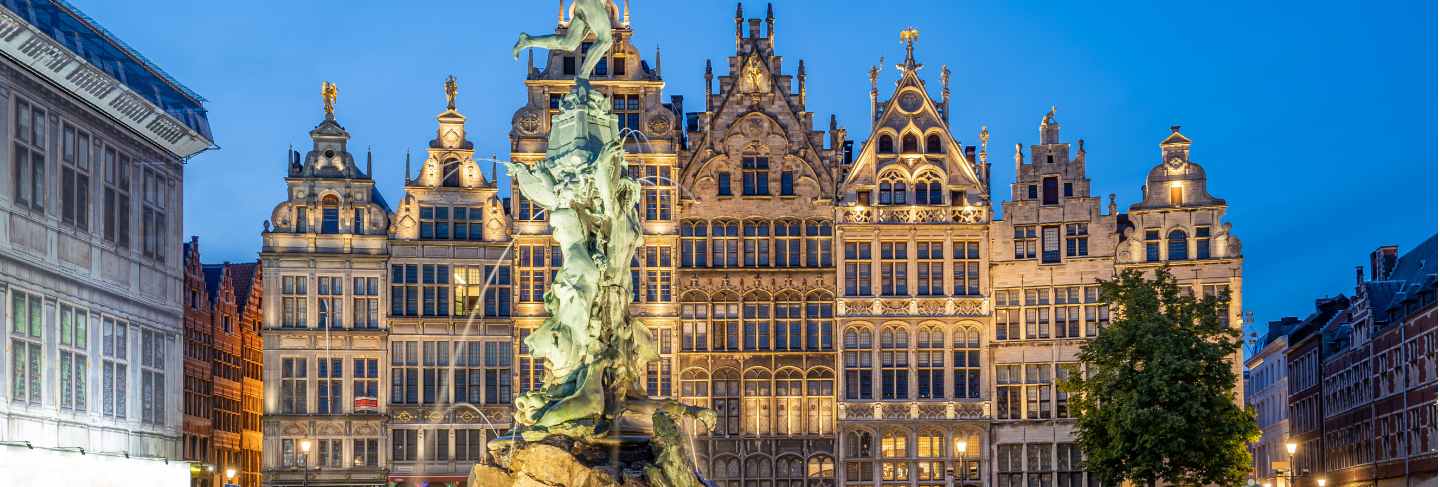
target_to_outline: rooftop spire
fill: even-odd
[[[629,25],[631,21],[630,10],[630,0],[624,0],[622,22],[625,25]]]
[[[661,48],[657,42],[655,57],[655,69],[654,69],[656,77],[662,77]]]
[[[906,43],[906,56],[905,63],[906,67],[915,65],[914,52],[914,43],[920,38],[920,31],[915,27],[909,27],[901,31],[900,36],[901,40]]]
[[[557,19],[557,23],[561,25],[565,25],[565,0],[558,0]]]
[[[744,22],[743,6],[743,2],[737,2],[735,20],[735,39],[737,52],[741,48],[743,35],[743,30],[742,26]]]
[[[774,27],[775,23],[775,19],[773,11],[773,4],[767,3],[767,13],[766,17],[767,31],[767,37],[772,40],[772,45],[771,49],[773,50],[773,41],[775,34]]]

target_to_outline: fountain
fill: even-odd
[[[658,351],[646,328],[628,313],[631,294],[630,262],[643,241],[637,206],[641,184],[628,174],[623,145],[609,98],[591,87],[588,77],[612,39],[607,0],[575,0],[572,22],[564,34],[532,37],[522,33],[513,53],[534,47],[574,51],[590,33],[597,40],[586,55],[573,90],[562,99],[560,112],[553,118],[546,158],[532,166],[506,162],[507,170],[524,196],[546,210],[564,260],[544,299],[549,318],[525,340],[533,355],[544,360],[546,373],[542,386],[515,399],[515,430],[489,443],[487,460],[473,467],[469,487],[545,486],[550,487],[700,487],[704,485],[681,422],[692,420],[709,430],[716,419],[712,410],[647,397],[643,383],[647,364],[658,359]]]

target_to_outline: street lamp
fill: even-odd
[[[233,485],[237,474],[236,469],[232,467],[225,468],[226,485]]]
[[[309,461],[309,454],[312,444],[310,440],[306,439],[301,441],[300,446],[302,454],[303,481],[304,486],[308,487],[308,483],[309,469],[308,465]]]
[[[1316,480],[1318,487],[1325,487],[1327,481],[1328,480],[1322,477]]]
[[[1294,484],[1296,476],[1297,467],[1294,462],[1294,456],[1298,449],[1298,444],[1293,441],[1286,441],[1285,448],[1288,454],[1289,460],[1289,487],[1294,487]]]

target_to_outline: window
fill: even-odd
[[[899,179],[895,173],[891,173],[881,179],[879,186],[878,204],[883,205],[902,205],[906,204],[907,198],[907,186],[905,182]]]
[[[1042,179],[1042,193],[1043,197],[1042,201],[1042,205],[1055,205],[1059,204],[1058,187],[1058,179],[1055,177],[1047,177]]]
[[[745,373],[743,385],[744,385],[742,412],[744,416],[743,424],[745,433],[759,435],[769,435],[772,431],[771,377],[768,371],[759,368],[750,370]]]
[[[802,333],[802,309],[801,296],[797,294],[782,294],[779,302],[775,303],[774,312],[775,317],[774,330],[775,337],[774,344],[774,349],[784,351],[801,351],[802,341],[804,337]]]
[[[872,283],[872,246],[870,242],[851,241],[853,242],[845,242],[845,272],[846,296],[873,296]]]
[[[745,350],[749,351],[758,350],[771,350],[771,304],[765,295],[757,293],[747,295],[742,307],[743,313],[743,336],[745,344]]]
[[[944,152],[940,136],[936,134],[931,134],[926,137],[926,153],[933,154],[939,154]]]
[[[1170,189],[1169,194],[1170,204],[1173,206],[1183,206],[1183,188],[1178,183],[1168,188]]]
[[[1057,387],[1055,390],[1056,400],[1055,418],[1068,418],[1075,417],[1072,409],[1070,408],[1069,401],[1070,394]],[[1064,363],[1062,364],[1056,364],[1054,369],[1056,382],[1061,383],[1071,378],[1079,373],[1079,365],[1075,363]]]
[[[509,404],[511,400],[512,388],[511,368],[512,364],[512,348],[508,342],[487,341],[485,345],[485,364],[486,404]]]
[[[1058,338],[1081,338],[1082,323],[1081,318],[1081,287],[1076,286],[1054,288],[1054,300],[1056,305],[1054,312],[1055,331],[1054,336]]]
[[[1057,226],[1046,226],[1041,228],[1041,259],[1042,263],[1056,263],[1060,262],[1060,228]]]
[[[533,356],[526,341],[534,330],[528,329],[523,329],[519,331],[516,348],[518,349],[518,368],[520,380],[520,393],[524,393],[540,389],[543,385],[544,373],[544,361]],[[479,400],[470,401],[466,401],[476,404]]]
[[[681,351],[707,351],[709,343],[707,338],[709,305],[702,302],[688,302],[681,305]]]
[[[542,303],[550,281],[558,270],[562,257],[558,246],[535,244],[520,244],[516,250],[518,256],[517,265],[519,302]],[[475,284],[483,284],[490,276],[468,276],[467,268],[467,277],[463,283],[457,274],[456,283],[465,285],[457,287],[457,302],[462,299],[461,293],[466,300],[479,294],[479,286],[472,286],[470,277],[476,278]],[[472,304],[466,304],[464,314],[469,315]],[[462,307],[457,304],[457,313]]]
[[[612,94],[613,109],[613,113],[618,119],[620,130],[628,129],[634,131],[641,131],[640,114],[641,110],[640,95],[636,94]],[[597,73],[602,75],[605,73]]]
[[[902,138],[902,153],[919,153],[919,145],[918,138],[913,134],[905,134]]]
[[[781,196],[795,196],[794,183],[795,174],[794,171],[787,170],[781,172],[780,179],[781,192],[780,193]]]
[[[1050,288],[1028,288],[1024,290],[1026,308],[1024,309],[1026,333],[1026,339],[1041,339],[1050,338],[1050,317],[1051,313],[1050,302]]]
[[[343,440],[337,439],[322,439],[317,441],[318,445],[319,461],[317,466],[337,468],[343,466],[342,455],[343,457]]]
[[[717,189],[717,196],[725,197],[734,196],[731,187],[731,181],[730,172],[726,171],[721,171],[716,173]]]
[[[924,485],[932,485],[927,482],[937,482],[945,480],[945,441],[942,433],[934,430],[928,430],[919,432],[916,437],[916,451],[915,455],[919,461],[915,465],[916,478]]]
[[[90,134],[67,123],[63,127],[61,162],[62,178],[61,182],[62,202],[62,222],[71,225],[80,230],[85,231],[89,229],[90,211],[91,149]]]
[[[902,328],[887,328],[880,333],[880,353],[882,390],[881,399],[908,399],[909,380],[909,340],[908,333]]]
[[[1014,255],[1015,259],[1033,259],[1036,257],[1037,245],[1037,233],[1036,226],[1014,226]]]
[[[420,375],[421,379],[420,400],[422,404],[441,404],[450,402],[448,385],[451,368],[451,343],[446,341],[420,341],[421,361]]]
[[[1067,198],[1074,196],[1074,188],[1072,182],[1067,182],[1063,184],[1063,196]]]
[[[143,207],[142,219],[143,227],[143,252],[146,257],[151,257],[158,261],[164,261],[167,254],[166,250],[171,244],[170,234],[168,230],[168,212],[169,196],[173,182],[157,170],[148,167],[144,170]]]
[[[806,267],[832,267],[832,242],[833,230],[829,221],[806,221],[805,234]]]
[[[939,205],[943,203],[943,191],[939,178],[933,174],[928,174],[917,179],[914,183],[914,199],[913,203],[917,205]]]
[[[1026,474],[1028,485],[1048,486],[1052,485],[1053,465],[1052,445],[1047,443],[1026,444],[1027,468]]]
[[[546,220],[546,214],[544,208],[524,197],[519,191],[512,194],[512,200],[515,205],[515,220],[518,222],[542,222]]]
[[[353,281],[352,293],[353,297],[353,304],[352,309],[353,317],[352,326],[358,329],[379,329],[379,306],[378,283],[379,277],[355,277]]]
[[[1023,458],[1023,444],[1003,444],[996,446],[997,476],[996,483],[997,487],[1025,487],[1023,476],[1024,469]]]
[[[760,220],[745,221],[744,228],[744,267],[770,267],[770,229],[769,222]]]
[[[296,215],[296,233],[308,233],[309,231],[310,222],[307,207],[295,207]]]
[[[881,296],[905,296],[909,294],[907,269],[909,264],[908,257],[908,241],[881,242],[880,260],[882,277],[881,290]]]
[[[87,400],[88,392],[88,332],[88,311],[61,304],[60,309],[59,352],[60,364],[60,408],[84,412],[88,410]]]
[[[334,195],[327,195],[322,199],[321,214],[321,234],[339,234],[339,201]]]
[[[740,306],[736,295],[728,293],[721,293],[712,305],[711,326],[712,350],[718,351],[723,350],[730,351],[739,350],[740,338]]]
[[[1160,233],[1158,229],[1146,229],[1144,235],[1146,262],[1158,262],[1161,260],[1160,253]]]
[[[339,277],[328,277],[322,276],[317,278],[317,324],[322,329],[338,329],[343,327],[343,309],[344,279]]]
[[[952,263],[954,295],[959,296],[980,296],[980,243],[976,241],[954,241],[952,248]]]
[[[708,225],[702,221],[687,221],[680,224],[681,267],[688,268],[707,267],[708,245],[707,239],[708,231]]]
[[[359,235],[365,234],[365,219],[366,209],[362,207],[353,208],[353,218],[351,230],[352,234]]]
[[[450,316],[450,285],[451,273],[450,266],[441,264],[391,264],[391,316]]]
[[[916,335],[917,399],[940,399],[945,397],[945,387],[944,358],[945,338],[944,333],[941,329],[934,327],[922,327]]]
[[[15,191],[15,203],[19,207],[43,212],[47,198],[46,167],[47,140],[46,135],[47,121],[45,111],[18,97],[14,100],[15,114],[12,150],[13,187]]]
[[[996,419],[1022,419],[1021,391],[1023,387],[1022,366],[1009,364],[999,365],[998,363],[995,367],[996,379]]]
[[[977,399],[981,397],[980,364],[980,333],[977,329],[965,327],[957,329],[954,333],[952,356],[953,380],[953,392],[952,397],[956,399]]]
[[[712,380],[712,408],[717,412],[717,422],[711,436],[725,436],[736,435],[740,433],[740,382],[738,373],[732,369],[723,369],[716,372]]]
[[[834,349],[834,304],[829,294],[812,294],[807,299],[805,315],[806,325],[806,349],[813,351],[830,351]]]
[[[343,381],[342,358],[327,358],[321,357],[316,359],[317,379],[317,414],[341,414],[344,400],[343,391]]]
[[[1037,186],[1033,184],[1027,186],[1027,193],[1028,199],[1033,200],[1038,198]]]
[[[668,165],[646,164],[642,165],[632,165],[631,170],[641,182],[643,187],[644,217],[645,221],[668,221],[673,219],[673,203],[675,188],[674,176],[676,167]]]
[[[673,301],[672,288],[673,271],[672,248],[664,245],[648,245],[643,248],[644,280],[644,302],[651,303],[668,303]]]
[[[1195,228],[1195,259],[1207,259],[1211,258],[1211,227],[1205,226]]]
[[[420,211],[420,238],[431,240],[483,241],[484,213],[483,208],[457,207],[443,207],[421,206]]]
[[[1220,311],[1219,322],[1224,325],[1228,326],[1230,322],[1229,309],[1228,304],[1232,298],[1229,294],[1227,285],[1223,284],[1208,284],[1202,286],[1202,295],[1207,298],[1215,298],[1226,304],[1222,306]]]
[[[742,158],[742,172],[743,196],[770,196],[769,185],[769,157],[747,152]]]
[[[712,267],[721,267],[730,268],[739,267],[739,224],[734,221],[716,221],[711,224],[711,259],[710,263]]]
[[[1024,368],[1025,378],[1026,418],[1031,419],[1050,419],[1052,416],[1051,403],[1052,372],[1050,364],[1026,364]]]
[[[910,479],[909,463],[905,460],[909,455],[909,446],[907,434],[902,430],[891,430],[885,432],[881,438],[880,451],[882,459],[881,468],[881,481],[906,481]]]
[[[419,342],[409,341],[391,341],[391,361],[389,373],[391,379],[390,404],[419,404],[420,371],[418,366],[420,362]]]
[[[455,445],[454,458],[457,462],[477,462],[483,459],[485,451],[483,446],[484,430],[478,429],[454,429],[454,441]]]
[[[417,461],[418,441],[418,430],[406,429],[395,429],[390,432],[392,443],[392,448],[389,460],[396,462],[412,462]]]
[[[824,435],[831,435],[834,431],[834,377],[831,371],[823,369],[812,369],[806,376],[805,416],[808,423],[806,430],[809,434]]]
[[[282,276],[282,313],[281,328],[308,328],[308,313],[307,306],[308,300],[307,283],[308,279],[304,276]]]
[[[366,411],[373,412],[378,411],[378,379],[379,375],[378,364],[378,359],[355,358],[353,362],[352,372],[352,404],[355,411]]]
[[[1167,237],[1167,260],[1188,260],[1188,239],[1186,233],[1182,230],[1176,230],[1170,231]]]
[[[663,356],[658,359],[647,364],[646,381],[646,392],[651,397],[670,397],[672,393],[672,358],[668,356]],[[652,330],[652,335],[663,335],[665,340],[656,340],[665,345],[667,353],[670,334],[669,328],[659,330]]]
[[[352,445],[352,451],[354,456],[353,465],[357,467],[378,467],[378,439],[354,439]]]
[[[111,317],[104,317],[101,321],[101,355],[102,359],[101,372],[101,414],[124,419],[130,409],[125,406],[125,398],[128,398],[127,377],[127,364],[130,360],[130,326]],[[29,310],[35,313],[40,310]]]
[[[777,267],[801,267],[801,225],[799,221],[793,220],[781,220],[774,223],[775,243],[775,261]]]
[[[618,53],[617,52],[613,60],[613,75],[618,76],[624,76],[626,73],[626,57]]]
[[[102,162],[104,174],[104,210],[102,215],[105,240],[114,244],[119,248],[128,249],[131,241],[130,235],[131,189],[131,169],[129,156],[118,152],[114,147],[106,146],[102,153]],[[297,219],[297,224],[304,224],[303,211],[301,217]]]
[[[442,163],[441,167],[442,187],[460,187],[460,173],[461,171],[459,161],[452,159],[448,159]]]
[[[43,300],[40,296],[11,290],[11,354],[12,358],[11,371],[11,399],[16,402],[37,405],[41,403],[43,395],[42,383],[45,371],[42,335],[43,325]]]
[[[873,435],[866,431],[854,431],[847,434],[845,441],[846,481],[873,482],[874,478],[874,444]]]
[[[1020,290],[1016,289],[995,291],[995,314],[996,340],[1017,340],[1021,338],[1020,331],[1021,322],[1020,317],[1022,311],[1018,308],[1021,304],[1020,297]]]
[[[844,338],[844,347],[845,389],[846,399],[857,400],[868,400],[873,398],[872,389],[872,350],[873,346],[872,335],[869,330],[852,328],[846,331]]]
[[[945,295],[944,279],[945,275],[944,269],[945,265],[944,242],[940,241],[921,241],[916,243],[917,254],[916,259],[917,277],[916,294],[922,296],[941,296]]]
[[[281,358],[281,374],[280,409],[282,414],[307,414],[308,380],[307,358]]]
[[[878,140],[877,147],[877,152],[884,154],[891,154],[895,152],[893,138],[889,135],[881,135]]]

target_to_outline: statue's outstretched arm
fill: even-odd
[[[507,171],[514,179],[516,185],[521,191],[523,195],[534,203],[547,210],[555,210],[559,205],[559,200],[555,190],[555,183],[552,177],[545,171],[536,171],[526,164],[506,162]]]

